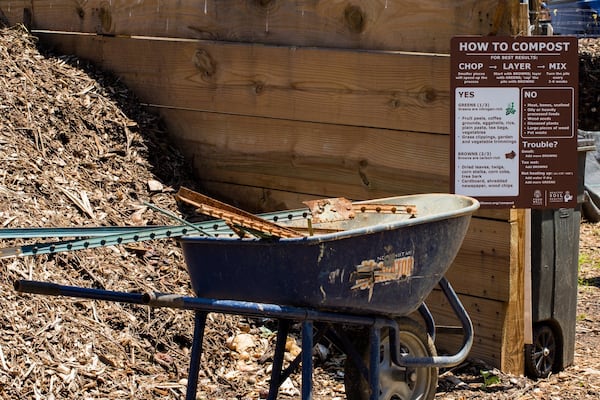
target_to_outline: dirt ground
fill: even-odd
[[[165,139],[166,135],[157,116],[141,108],[116,78],[105,75],[71,57],[59,57],[39,51],[35,39],[22,28],[0,29],[0,228],[174,224],[170,218],[144,204],[150,203],[175,213],[180,211],[172,196],[180,185],[200,191],[180,154]],[[162,240],[51,255],[0,259],[0,399],[183,399],[187,380],[187,362],[192,341],[193,314],[169,309],[155,309],[118,303],[18,294],[12,287],[16,279],[36,279],[69,285],[117,290],[192,294],[180,249],[172,240]],[[574,365],[545,379],[535,380],[503,374],[474,360],[440,374],[437,399],[595,399],[600,397],[600,358],[595,354],[600,345],[600,224],[581,223],[580,262],[575,359]],[[265,398],[275,327],[267,321],[211,314],[207,323],[198,398],[216,400]],[[320,345],[315,356],[314,399],[345,399],[343,380],[343,356],[333,348]],[[299,398],[300,378],[296,373],[282,386],[280,399]],[[293,331],[286,349],[286,360],[298,354],[297,331]],[[32,240],[17,239],[0,236],[0,248],[17,247]]]

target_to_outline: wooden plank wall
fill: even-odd
[[[517,0],[375,0],[355,1],[297,0],[293,1],[203,0],[176,1],[92,0],[80,2],[54,0],[0,1],[0,11],[11,23],[26,22],[44,44],[91,61],[121,77],[143,102],[150,104],[162,115],[173,137],[191,161],[206,192],[252,211],[293,208],[309,198],[343,196],[356,199],[425,192],[449,191],[450,73],[449,45],[451,36],[467,34],[484,35],[522,33],[527,11]],[[448,275],[474,321],[476,337],[472,354],[507,372],[522,373],[523,313],[521,217],[518,211],[486,211],[481,211],[474,218],[462,248]],[[447,303],[435,291],[427,302],[441,322],[447,319]],[[441,338],[440,347],[451,346],[454,339]]]

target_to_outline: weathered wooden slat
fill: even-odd
[[[283,157],[286,163],[295,166],[314,165],[318,168],[336,165],[346,168],[364,169],[364,180],[368,181],[368,167],[393,169],[392,174],[409,173],[414,175],[427,174],[440,177],[435,184],[447,179],[448,172],[449,140],[448,135],[429,134],[405,131],[368,128],[342,125],[335,125],[286,120],[191,112],[179,110],[161,110],[162,115],[169,121],[169,128],[178,133],[177,138],[190,144],[194,143],[209,152],[223,153],[263,159]],[[327,164],[320,167],[319,163]]]
[[[356,199],[386,197],[392,192],[399,195],[420,192],[431,192],[431,190],[416,190],[412,191],[408,188],[425,189],[432,187],[422,180],[435,179],[435,175],[423,174],[419,176],[406,177],[393,181],[394,177],[384,169],[370,168],[372,178],[367,182],[375,189],[370,190],[364,187],[365,177],[361,177],[361,172],[356,164],[356,169],[349,170],[345,167],[319,161],[319,165],[309,164],[309,159],[293,161],[287,158],[276,159],[272,156],[269,160],[253,157],[243,156],[239,158],[230,154],[227,160],[215,154],[215,157],[199,156],[204,158],[207,166],[196,169],[199,174],[203,174],[203,180],[212,182],[233,183],[244,186],[252,186],[270,189],[310,194],[319,197],[330,197],[336,193],[346,193]],[[285,165],[288,171],[277,171],[272,169],[274,165]],[[323,173],[323,166],[327,172]],[[296,166],[290,165],[292,161]]]
[[[294,191],[328,197],[344,196],[355,199],[363,199],[428,191],[450,187],[447,180],[448,150],[448,136],[324,124],[304,123],[296,121],[243,117],[218,114],[197,113],[177,110],[161,110],[170,130],[182,144],[180,148],[190,156],[195,154],[194,167],[202,179],[258,186],[273,189]]]
[[[438,52],[449,52],[449,38],[455,35],[503,33],[513,33],[511,14],[519,1],[500,2],[496,0],[457,0],[453,1],[433,0],[371,0],[357,1],[304,0],[286,1],[282,0],[260,1],[233,0],[225,1],[206,0],[170,1],[102,0],[74,1],[33,0],[34,28],[118,35],[143,35],[305,46],[372,49]]]
[[[90,35],[46,34],[38,33],[44,43],[55,45],[58,51],[91,60],[103,68],[116,74],[144,101],[167,107],[274,118],[447,134],[449,130],[449,57],[429,54],[312,49],[184,40],[157,40],[145,38],[104,37]]]

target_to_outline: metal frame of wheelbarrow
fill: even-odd
[[[463,344],[456,354],[447,356],[417,357],[402,356],[398,343],[398,326],[396,321],[392,318],[323,311],[298,307],[230,300],[222,300],[157,293],[132,293],[68,286],[47,282],[24,280],[15,281],[14,286],[17,291],[36,294],[73,297],[145,305],[153,307],[164,307],[191,310],[195,312],[194,330],[188,377],[186,400],[194,400],[196,395],[201,356],[203,348],[203,339],[207,315],[211,312],[277,319],[279,326],[277,335],[269,389],[268,400],[277,399],[278,389],[283,382],[302,362],[302,400],[312,400],[312,372],[313,368],[312,351],[315,342],[314,323],[350,325],[369,327],[369,369],[346,339],[342,340],[345,353],[350,353],[362,373],[368,381],[371,389],[370,400],[377,400],[379,396],[379,364],[381,337],[381,328],[388,328],[391,359],[397,366],[409,368],[426,367],[436,367],[441,368],[457,365],[467,357],[473,342],[473,329],[471,320],[450,284],[443,276],[438,283],[440,287],[460,322],[463,334]],[[283,370],[283,360],[290,321],[302,322],[302,353]],[[435,323],[424,302],[418,309],[424,319],[430,336],[435,337]],[[320,331],[316,338],[317,342],[324,335],[326,331]]]

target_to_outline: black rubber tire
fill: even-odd
[[[534,326],[533,335],[533,344],[525,345],[525,369],[528,376],[535,379],[544,378],[548,377],[556,368],[559,345],[555,334],[552,328],[546,324],[539,324]]]
[[[584,218],[588,221],[593,223],[600,222],[600,199],[593,195],[586,189],[584,192],[584,200],[582,206],[582,210]]]
[[[434,398],[437,389],[438,375],[438,368],[420,368],[410,369],[406,375],[414,377],[411,383],[394,379],[394,373],[405,370],[392,364],[389,355],[388,336],[387,331],[383,331],[381,339],[380,375],[380,391],[379,400],[430,400]],[[408,318],[398,318],[400,348],[402,352],[416,357],[423,356],[436,356],[437,352],[432,340],[423,327],[416,322]],[[370,396],[370,386],[352,360],[347,359],[345,366],[345,388],[347,400],[368,400]],[[355,343],[356,348],[368,365],[369,352],[368,333],[357,336]]]

